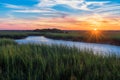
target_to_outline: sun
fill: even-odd
[[[94,31],[97,31],[97,28],[94,28]]]
[[[93,30],[88,31],[86,40],[89,42],[99,42],[103,40],[104,39],[104,35],[102,31],[100,30],[98,30],[100,29],[96,27],[96,28],[91,29]]]

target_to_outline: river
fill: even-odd
[[[17,43],[22,44],[45,44],[49,45],[54,44],[59,45],[63,45],[71,47],[75,47],[82,50],[86,49],[87,50],[91,50],[95,53],[106,54],[112,54],[110,53],[120,55],[120,46],[111,45],[107,44],[103,44],[93,43],[79,42],[75,41],[77,42],[73,41],[58,40],[50,39],[43,36],[29,36],[23,39],[19,39],[15,40]]]

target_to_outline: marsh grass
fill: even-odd
[[[19,44],[14,44],[14,41],[8,39],[3,39],[1,40],[0,41],[0,80],[119,80],[120,78],[120,56],[115,56],[111,55],[108,56],[96,55],[92,53],[94,52],[85,50],[85,51],[78,50],[78,49],[74,47],[70,47],[59,45],[45,45],[43,44],[39,45],[29,44],[25,44],[17,45]]]
[[[18,39],[24,38],[30,35],[41,35],[43,33],[29,31],[0,31],[0,38],[5,38]]]
[[[12,45],[16,45],[17,44],[13,39],[9,39],[4,38],[0,39],[0,46]]]

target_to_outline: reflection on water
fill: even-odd
[[[100,44],[92,43],[78,42],[69,41],[59,40],[50,39],[43,36],[30,36],[24,39],[22,39],[14,40],[20,44],[26,44],[30,43],[39,44],[46,44],[50,45],[51,44],[55,44],[60,45],[60,44],[72,47],[76,47],[80,49],[94,50],[92,51],[95,53],[114,53],[118,55],[119,53],[120,55],[120,46],[116,46],[105,44]]]

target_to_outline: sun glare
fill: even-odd
[[[92,29],[89,33],[88,31],[88,36],[87,41],[92,42],[92,41],[96,42],[100,42],[104,37],[103,32],[102,31],[97,29],[98,28],[93,28],[93,31]]]
[[[94,31],[97,31],[97,28],[94,28]]]

